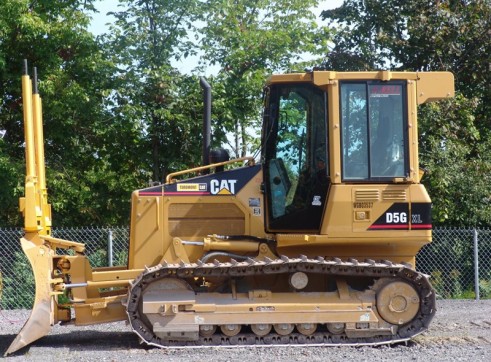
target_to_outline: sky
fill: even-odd
[[[107,24],[114,20],[114,18],[106,15],[109,11],[118,11],[118,6],[119,0],[99,0],[94,3],[99,12],[99,13],[93,15],[93,19],[89,29],[94,35],[99,35],[107,31]],[[178,62],[174,65],[179,71],[184,73],[196,67],[198,59],[197,55],[196,57],[190,57],[182,61]],[[321,11],[339,7],[343,2],[343,0],[321,0],[318,7],[314,12],[320,15]],[[210,68],[206,72],[213,74],[217,70]],[[321,25],[322,21],[319,17],[319,22]]]

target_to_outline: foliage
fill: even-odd
[[[425,246],[420,252],[417,257],[417,269],[421,272],[431,276],[430,280],[438,295],[444,299],[455,298],[474,297],[474,290],[473,283],[474,279],[473,246],[472,239],[473,235],[472,230],[458,229],[438,229],[435,233],[435,241]],[[481,270],[484,271],[489,267],[485,264],[481,265]],[[484,238],[480,239],[479,246],[483,245]]]
[[[206,2],[203,19],[207,23],[199,30],[204,54],[203,60],[219,66],[220,71],[214,82],[214,113],[219,120],[217,135],[222,136],[228,133],[232,135],[229,145],[236,157],[245,156],[250,150],[259,147],[257,142],[260,126],[261,89],[268,74],[277,71],[283,71],[293,68],[303,54],[308,53],[315,57],[325,52],[328,39],[326,28],[316,25],[315,17],[310,8],[318,4],[318,0],[241,0],[237,1],[223,0],[210,0]]]
[[[481,279],[479,283],[480,287],[480,295],[483,299],[487,299],[491,298],[491,279]]]
[[[15,272],[3,276],[3,294],[0,307],[4,309],[23,308],[29,309],[32,308],[34,301],[34,287],[35,283],[34,278],[30,264],[23,252],[19,251],[13,254],[12,270]]]
[[[433,203],[433,214],[434,222],[438,224],[451,224],[456,226],[473,225],[485,226],[491,224],[491,155],[489,151],[491,144],[487,138],[483,139],[475,123],[475,115],[478,101],[467,99],[461,95],[457,95],[454,100],[428,104],[422,108],[420,118],[420,157],[422,165],[428,170],[428,175],[423,178],[423,183],[429,188]]]
[[[114,64],[118,67],[115,73],[115,87],[111,100],[111,111],[116,122],[126,122],[134,131],[134,142],[128,147],[133,149],[129,159],[138,160],[138,167],[147,171],[147,180],[162,181],[166,173],[197,163],[200,155],[199,151],[201,122],[202,107],[198,81],[195,77],[181,75],[171,65],[172,60],[187,56],[195,52],[192,43],[187,40],[187,34],[192,29],[196,14],[197,0],[179,0],[171,1],[155,0],[143,1],[125,0],[119,2],[124,6],[123,10],[111,13],[116,19],[110,33],[105,39],[107,49],[111,52]]]
[[[24,178],[24,172],[21,163],[7,156],[4,150],[5,146],[4,140],[0,139],[0,185],[2,185],[2,190],[0,190],[0,205],[3,205],[0,209],[0,220],[7,225],[20,225],[20,215],[17,211],[18,207],[18,199],[22,194],[21,182]]]
[[[128,217],[128,185],[135,186],[131,173],[119,174],[120,166],[112,166],[112,156],[121,152],[117,144],[110,147],[109,139],[119,131],[105,108],[104,98],[110,94],[112,67],[93,35],[86,30],[90,20],[89,15],[93,10],[92,1],[43,1],[11,0],[0,3],[0,72],[1,96],[0,129],[6,129],[6,135],[1,145],[0,167],[6,183],[0,192],[0,199],[4,202],[0,223],[10,225],[19,223],[17,197],[22,193],[24,154],[20,80],[22,59],[27,59],[30,66],[36,66],[39,70],[39,90],[44,103],[46,161],[50,202],[52,203],[57,225],[63,225],[120,222]],[[126,204],[122,213],[121,204]]]
[[[23,57],[39,69],[39,88],[43,98],[49,195],[56,225],[125,224],[129,216],[129,198],[131,190],[145,186],[148,181],[161,181],[167,173],[199,164],[200,157],[202,101],[197,76],[179,74],[172,64],[200,51],[202,64],[213,64],[221,70],[210,81],[213,87],[213,147],[227,142],[237,157],[259,148],[261,89],[267,76],[273,72],[302,69],[318,62],[317,57],[328,52],[327,45],[332,38],[334,45],[325,60],[325,66],[335,69],[451,70],[455,75],[459,95],[452,101],[424,106],[420,114],[421,162],[428,170],[424,181],[433,197],[436,223],[485,225],[491,221],[489,178],[490,168],[491,73],[489,69],[491,7],[488,0],[461,1],[389,0],[346,0],[340,8],[322,12],[331,28],[317,25],[312,9],[319,0],[205,0],[120,0],[113,13],[116,21],[109,34],[97,39],[87,31],[95,0],[48,1],[6,0],[0,3],[0,130],[8,131],[0,143],[0,201],[0,224],[20,225],[17,198],[23,193],[24,156],[20,78]],[[310,53],[311,62],[296,63]]]
[[[340,70],[387,69],[421,71],[449,70],[455,75],[458,94],[453,101],[427,105],[420,110],[420,162],[429,170],[424,181],[434,202],[435,223],[449,225],[485,225],[491,223],[491,210],[489,206],[491,160],[489,154],[490,145],[489,141],[491,113],[491,77],[489,55],[491,51],[491,38],[488,33],[491,26],[491,5],[488,0],[464,1],[445,0],[433,2],[422,0],[396,0],[376,1],[346,0],[340,8],[322,12],[323,17],[329,20],[337,32],[334,39],[335,46],[326,58],[325,67]]]

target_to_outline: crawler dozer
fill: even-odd
[[[427,276],[416,271],[415,256],[422,247],[431,241],[431,201],[422,183],[418,157],[417,105],[450,97],[454,94],[453,75],[447,72],[397,72],[387,71],[355,72],[315,71],[270,76],[265,85],[260,162],[251,157],[229,160],[224,152],[216,152],[213,163],[209,164],[209,146],[204,147],[204,166],[169,174],[163,184],[132,192],[130,236],[127,266],[92,268],[85,254],[83,243],[55,238],[51,235],[51,209],[47,199],[40,97],[26,70],[22,78],[26,147],[26,166],[25,195],[19,202],[25,221],[25,234],[20,243],[32,266],[36,285],[35,301],[30,317],[5,354],[10,354],[48,334],[53,324],[71,322],[80,326],[126,320],[142,342],[157,347],[221,345],[313,344],[320,345],[377,345],[406,341],[426,330],[435,313],[435,293]]]

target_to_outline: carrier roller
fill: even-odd
[[[426,330],[435,314],[435,293],[426,276],[413,270],[408,265],[372,261],[311,259],[307,257],[289,258],[284,256],[278,259],[261,261],[250,259],[243,261],[201,263],[162,264],[147,269],[132,283],[126,302],[127,314],[133,330],[145,344],[160,347],[258,345],[281,344],[351,345],[373,345],[388,344],[406,341]]]

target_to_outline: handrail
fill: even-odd
[[[244,157],[213,164],[198,167],[181,171],[175,172],[168,175],[167,175],[166,179],[166,183],[170,183],[173,182],[173,177],[189,173],[196,172],[221,166],[224,166],[228,164],[231,164],[245,161],[249,161],[249,165],[252,166],[255,164],[254,158],[249,156],[245,157]]]

